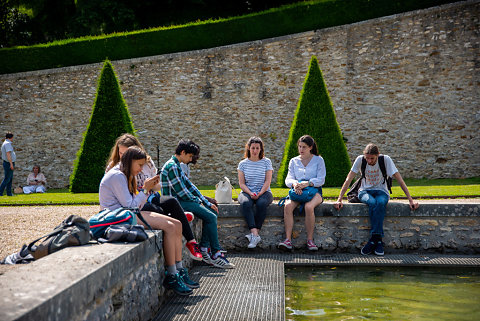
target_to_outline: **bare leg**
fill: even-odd
[[[168,266],[175,265],[175,261],[182,261],[182,227],[181,222],[177,220],[162,214],[157,213],[153,212],[141,212],[145,220],[151,225],[153,229],[162,230],[164,234],[164,243],[163,247],[166,264]],[[140,224],[144,225],[140,219],[139,221]]]
[[[315,218],[314,211],[315,207],[323,202],[323,199],[321,195],[317,193],[312,200],[306,203],[304,208],[305,212],[305,226],[307,234],[307,240],[313,240],[314,229],[315,223]]]
[[[285,203],[284,212],[284,221],[286,238],[290,240],[292,239],[293,221],[293,212],[294,210],[298,205],[300,203],[289,200]]]

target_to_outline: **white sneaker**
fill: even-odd
[[[223,254],[221,254],[215,259],[212,258],[212,264],[214,267],[227,269],[231,269],[235,267],[235,265],[231,263],[227,260]]]
[[[245,236],[250,243],[251,241],[251,239],[253,235],[251,232],[251,234],[245,235]]]
[[[203,262],[209,265],[213,265],[213,261],[209,253],[207,252],[201,251],[202,257]]]
[[[249,245],[248,243],[248,248],[251,249],[255,248],[257,245],[261,240],[261,239],[260,235],[256,236],[252,234],[250,241]]]

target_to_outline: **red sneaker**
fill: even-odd
[[[185,216],[186,216],[188,222],[189,222],[193,221],[194,217],[194,214],[191,212],[185,212]]]
[[[190,256],[193,260],[202,261],[202,256],[198,243],[194,242],[188,242],[187,244],[186,242],[186,247],[188,250]]]

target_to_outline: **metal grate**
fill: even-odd
[[[190,272],[192,279],[201,282],[201,287],[195,290],[191,296],[185,297],[171,296],[162,307],[154,320],[158,321],[173,320],[206,320],[265,321],[269,320],[276,321],[285,320],[284,297],[284,264],[291,265],[401,265],[411,266],[416,265],[457,266],[475,266],[480,267],[480,256],[476,255],[400,255],[388,255],[384,257],[347,254],[339,254],[327,255],[319,253],[256,253],[229,254],[229,260],[236,265],[235,269],[225,270],[214,268],[204,265],[198,265],[193,267]]]

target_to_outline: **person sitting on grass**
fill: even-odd
[[[343,206],[342,199],[350,184],[357,173],[361,172],[362,162],[366,161],[365,172],[362,176],[358,194],[358,197],[361,202],[367,204],[369,209],[369,218],[371,227],[370,232],[370,238],[361,250],[361,255],[367,255],[373,253],[380,256],[384,255],[384,243],[381,241],[384,235],[383,224],[386,211],[386,206],[389,200],[389,193],[387,183],[387,179],[383,177],[382,171],[380,166],[384,166],[388,177],[394,177],[399,183],[401,188],[409,200],[409,205],[412,210],[416,210],[419,206],[418,202],[414,202],[405,183],[389,155],[383,155],[384,165],[379,163],[379,148],[374,144],[370,143],[365,148],[362,155],[357,157],[341,189],[340,194],[333,206],[339,211]]]
[[[37,193],[45,193],[46,191],[46,179],[43,173],[42,174],[40,168],[38,165],[34,165],[32,171],[28,176],[27,179],[27,186],[24,186],[23,189],[24,194]]]
[[[187,269],[182,266],[182,226],[179,221],[168,216],[153,212],[143,211],[143,207],[151,191],[159,181],[159,175],[146,179],[143,185],[143,189],[139,193],[137,189],[136,176],[141,172],[143,167],[147,162],[147,154],[143,149],[137,146],[130,146],[123,154],[119,163],[112,168],[105,174],[100,183],[99,190],[99,198],[101,210],[105,209],[114,210],[120,208],[139,208],[144,219],[154,229],[162,230],[164,235],[163,242],[163,253],[165,258],[166,268],[166,274],[163,284],[167,289],[171,289],[176,293],[180,295],[190,295],[192,292],[192,288],[198,288],[199,284],[189,278]],[[137,224],[136,217],[133,224]],[[137,222],[144,225],[142,221]]]
[[[218,239],[217,220],[218,209],[216,205],[210,202],[203,196],[195,185],[190,181],[181,168],[180,163],[188,164],[197,153],[198,149],[197,145],[191,140],[182,139],[178,144],[175,151],[175,155],[163,165],[160,175],[161,194],[176,197],[185,211],[192,212],[195,216],[203,221],[202,236],[200,243],[200,248],[204,262],[212,266],[220,268],[234,268],[234,265],[228,261],[221,249]],[[207,250],[211,247],[211,253]]]

